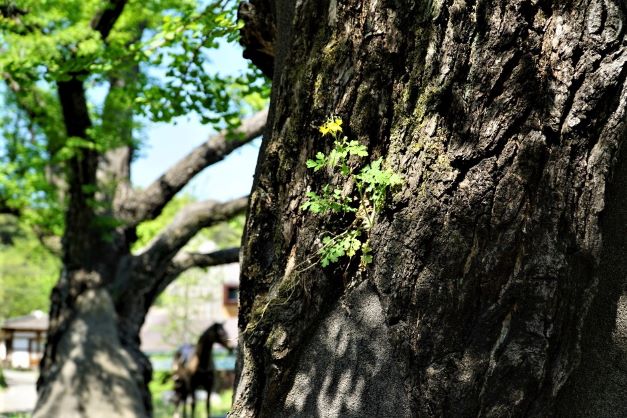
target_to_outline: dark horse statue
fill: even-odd
[[[207,410],[207,417],[210,417],[210,401],[214,378],[214,367],[212,357],[213,344],[218,343],[232,352],[233,348],[221,323],[215,323],[205,330],[199,338],[195,348],[191,345],[184,345],[175,352],[172,375],[174,380],[175,400],[175,416],[178,416],[179,405],[183,404],[183,417],[186,417],[186,400],[191,396],[191,417],[193,418],[195,413],[195,391],[200,388],[207,392],[206,406]]]

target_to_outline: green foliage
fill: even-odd
[[[2,368],[0,368],[0,389],[6,388],[7,386],[7,384],[3,374]]]
[[[390,170],[381,170],[382,161],[381,157],[365,167],[355,176],[356,184],[362,203],[371,210],[366,212],[364,220],[367,222],[368,228],[374,226],[375,219],[375,215],[383,208],[388,191],[394,187],[402,185],[403,181],[400,175]]]
[[[217,2],[200,0],[129,0],[106,40],[92,27],[93,20],[107,4],[97,0],[8,0],[5,4],[19,13],[13,16],[0,16],[0,75],[7,85],[0,87],[0,202],[25,213],[28,222],[53,234],[60,234],[64,227],[66,161],[88,149],[103,152],[123,145],[140,146],[140,126],[149,121],[170,121],[174,118],[195,113],[203,121],[219,129],[237,127],[241,122],[241,117],[265,106],[269,93],[268,81],[254,68],[232,75],[224,75],[212,69],[210,55],[222,45],[237,44],[239,25],[235,16],[238,2],[231,0]],[[91,125],[85,138],[67,137],[56,84],[73,77],[84,81]]]
[[[332,175],[338,172],[344,180],[342,186],[350,182],[354,183],[357,194],[347,194],[344,187],[340,188],[327,184],[322,187],[320,193],[306,192],[307,200],[301,205],[301,209],[319,215],[344,214],[355,213],[355,218],[349,227],[339,234],[322,236],[322,247],[317,254],[321,264],[324,268],[345,256],[352,258],[361,251],[360,263],[363,267],[371,262],[372,258],[368,235],[376,220],[376,214],[380,212],[384,206],[388,191],[403,184],[402,176],[388,169],[382,169],[382,158],[378,159],[358,170],[354,165],[356,159],[368,156],[367,147],[342,135],[342,119],[332,116],[319,129],[323,136],[333,137],[333,147],[328,154],[317,152],[315,160],[307,160],[307,167],[316,172],[326,168]]]
[[[335,236],[324,236],[322,240],[323,247],[320,251],[321,257],[321,265],[325,267],[332,263],[336,263],[340,258],[346,255],[350,258],[356,255],[365,243],[360,240],[360,236],[362,233],[362,229],[351,229]],[[366,265],[365,260],[362,260]]]
[[[10,207],[21,211],[24,223],[35,225],[51,234],[60,234],[63,227],[63,216],[60,207],[62,203],[57,197],[54,184],[51,179],[55,174],[55,169],[50,165],[48,148],[58,143],[57,129],[64,129],[55,121],[49,120],[46,115],[34,118],[43,122],[51,130],[50,134],[51,142],[45,141],[31,122],[20,107],[16,97],[9,96],[5,97],[4,104],[0,99],[0,107],[5,113],[0,112],[0,138],[5,138],[0,143],[0,200]],[[36,95],[47,104],[50,98],[39,94],[38,90],[21,99],[29,101],[34,100]]]
[[[344,196],[341,189],[335,188],[328,184],[327,184],[322,187],[321,196],[314,192],[308,192],[306,195],[308,199],[301,207],[301,209],[308,210],[315,214],[320,214],[328,212],[340,213],[349,212],[354,212],[357,210],[350,206],[351,200],[348,196]]]
[[[40,310],[47,311],[49,307],[49,297],[51,290],[59,276],[60,266],[60,260],[41,245],[30,229],[20,224],[14,217],[6,215],[0,215],[0,298],[3,302],[0,306],[0,319],[28,314],[34,310]]]
[[[95,0],[14,0],[11,5],[25,13],[16,17],[0,17],[0,42],[3,46],[3,53],[0,59],[0,73],[9,75],[10,79],[20,85],[35,83],[52,83],[69,79],[78,74],[95,87],[107,84],[111,78],[133,68],[141,68],[134,85],[127,86],[128,95],[140,113],[147,115],[153,120],[166,121],[178,116],[197,112],[205,122],[237,124],[241,104],[253,103],[243,99],[249,95],[267,95],[267,89],[260,73],[251,67],[245,74],[233,76],[210,74],[208,54],[222,43],[237,43],[240,26],[236,19],[237,1],[207,2],[199,0],[130,0],[105,42],[91,26],[92,19],[103,8],[103,3]]]

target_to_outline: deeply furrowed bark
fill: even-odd
[[[584,416],[627,417],[627,358],[626,303],[622,296],[627,268],[625,239],[627,162],[625,153],[627,92],[626,4],[621,1],[450,0],[409,2],[385,1],[252,0],[252,10],[274,11],[253,21],[275,21],[277,32],[272,104],[251,201],[243,254],[240,303],[241,359],[232,416],[494,416]],[[370,236],[375,261],[363,271],[348,260],[323,270],[319,265],[304,272],[294,268],[319,250],[323,231],[338,233],[348,224],[346,219],[316,217],[299,210],[306,192],[343,179],[307,171],[304,161],[329,146],[315,129],[329,114],[343,117],[346,135],[367,145],[372,159],[384,156],[385,164],[405,177],[403,189],[390,198]]]

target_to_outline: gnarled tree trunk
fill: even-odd
[[[159,294],[183,272],[194,267],[206,267],[239,261],[239,247],[208,253],[188,253],[182,249],[198,231],[245,212],[248,197],[244,197],[223,203],[212,201],[195,202],[187,206],[139,253],[133,254],[130,249],[137,239],[136,228],[142,222],[157,217],[163,208],[194,176],[208,166],[223,159],[233,151],[259,135],[265,123],[266,112],[262,111],[242,123],[237,132],[240,136],[232,140],[226,131],[213,136],[190,152],[142,192],[130,186],[130,166],[132,149],[130,145],[100,153],[90,150],[81,151],[70,162],[69,193],[69,208],[66,214],[66,230],[63,239],[63,272],[52,293],[50,323],[38,386],[38,400],[34,417],[134,417],[151,416],[152,400],[148,386],[152,377],[152,369],[149,359],[140,349],[140,330],[149,309]],[[71,82],[59,83],[59,94],[68,136],[88,139],[87,130],[91,125],[88,115],[82,82],[74,78]],[[117,131],[112,128],[108,131],[122,143],[131,143],[132,115],[119,109],[107,109],[117,117]],[[112,80],[110,94],[125,87],[123,82]]]
[[[626,3],[619,0],[558,1],[538,0],[441,0],[408,2],[389,0],[252,0],[241,8],[248,56],[259,61],[261,69],[274,69],[273,93],[269,121],[252,194],[243,253],[240,306],[241,356],[233,416],[375,416],[536,416],[627,417],[627,300],[623,295],[626,271],[627,180],[626,129],[627,86]],[[306,169],[305,160],[330,147],[315,128],[331,114],[342,117],[346,135],[368,146],[371,158],[384,157],[384,165],[404,175],[403,189],[391,196],[369,236],[375,259],[365,270],[346,260],[326,268],[316,265],[304,271],[299,266],[318,251],[323,232],[340,233],[349,221],[340,217],[317,217],[299,209],[307,192],[330,182],[350,190],[341,177]],[[259,30],[259,22],[271,22],[277,32]]]

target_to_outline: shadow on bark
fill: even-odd
[[[118,337],[111,300],[103,290],[86,291],[76,301],[76,317],[72,319],[57,346],[57,360],[48,377],[52,383],[44,386],[38,393],[39,397],[34,417],[91,417],[96,410],[101,416],[132,417],[147,417],[139,390],[140,384],[137,368],[128,352],[122,348]]]
[[[274,417],[300,417],[305,416],[328,417],[401,417],[410,416],[407,399],[404,392],[399,365],[393,358],[379,298],[369,284],[365,282],[349,291],[348,295],[339,300],[313,333],[309,342],[301,353],[283,406],[272,412]]]
[[[627,236],[625,229],[627,222],[627,156],[627,150],[622,149],[619,155],[612,182],[607,191],[607,200],[605,210],[600,219],[603,242],[603,251],[598,273],[599,281],[597,285],[599,290],[592,304],[585,327],[582,340],[582,353],[580,365],[569,382],[564,388],[558,401],[558,416],[563,417],[590,417],[619,418],[627,416],[627,328],[627,295],[625,291],[627,272]]]

